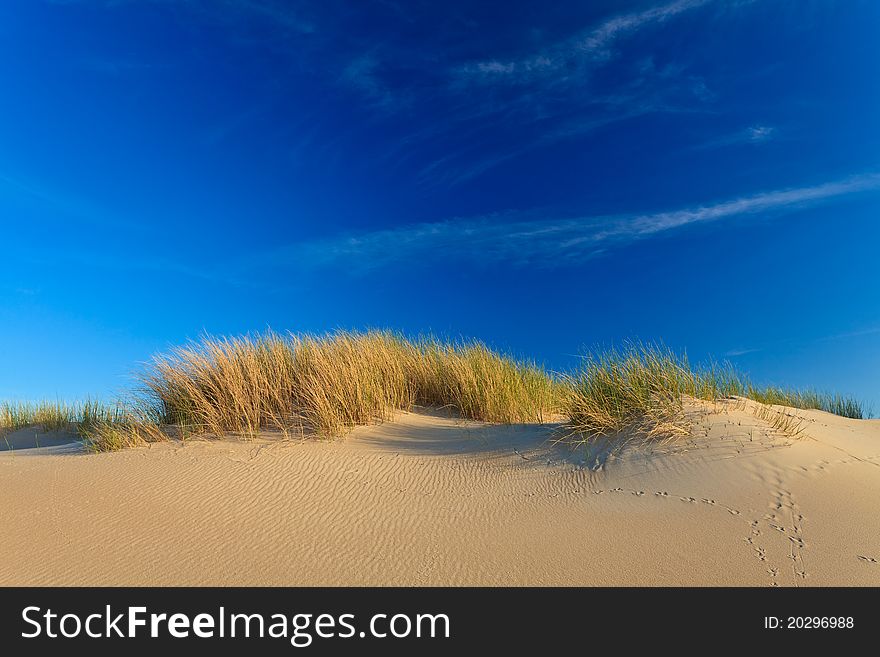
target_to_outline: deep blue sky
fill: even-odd
[[[880,407],[880,75],[880,3],[809,0],[584,2],[357,2],[9,0],[0,5],[0,399],[109,397],[129,385],[129,372],[154,352],[206,332],[227,334],[266,329],[306,331],[374,327],[482,338],[498,348],[536,357],[552,368],[568,367],[582,347],[634,338],[660,340],[697,358],[730,358],[761,382],[818,387],[856,394]]]

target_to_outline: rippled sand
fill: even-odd
[[[646,450],[570,449],[553,445],[558,426],[490,426],[427,413],[402,413],[394,423],[360,428],[342,440],[193,441],[105,454],[85,454],[65,437],[26,430],[8,437],[0,456],[0,575],[1,584],[174,585],[880,585],[880,421],[854,421],[815,411],[789,411],[802,418],[803,433],[795,438],[779,434],[755,416],[751,403],[692,407],[697,422],[694,437],[673,447]]]

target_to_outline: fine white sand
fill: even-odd
[[[427,413],[401,414],[394,423],[357,429],[343,440],[189,441],[105,454],[86,454],[67,437],[24,429],[0,441],[0,584],[218,585],[880,585],[880,420],[854,421],[815,411],[789,411],[804,419],[804,432],[797,439],[778,434],[755,416],[751,402],[692,407],[698,416],[694,438],[671,448],[626,449],[616,455],[600,448],[571,450],[550,443],[558,426],[488,426]]]

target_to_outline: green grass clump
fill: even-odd
[[[847,417],[861,419],[867,415],[862,405],[853,398],[806,391],[793,391],[770,387],[757,387],[728,363],[711,363],[705,367],[693,367],[685,356],[657,344],[629,343],[623,348],[611,349],[586,356],[580,369],[565,379],[568,384],[562,411],[567,417],[571,434],[585,440],[605,436],[627,433],[649,439],[669,440],[689,433],[690,427],[684,412],[684,401],[687,397],[709,401],[738,397],[748,398],[765,405],[780,405],[803,409],[819,409]],[[787,418],[766,418],[781,429],[793,430],[794,426]]]
[[[686,359],[663,347],[647,344],[633,343],[624,347],[587,355],[580,370],[567,378],[568,392],[563,412],[568,418],[568,426],[572,433],[587,439],[625,433],[631,433],[651,438],[668,438],[688,433],[683,417],[683,395],[698,396],[702,398],[721,394],[720,387],[724,381],[719,377],[700,381]]]
[[[864,419],[870,415],[868,411],[860,401],[854,398],[838,394],[827,393],[810,390],[793,390],[770,386],[760,389],[750,387],[745,396],[764,404],[787,406],[802,409],[812,409],[825,411],[837,415],[854,419]]]
[[[85,446],[90,450],[95,452],[116,451],[122,449],[140,446],[150,442],[154,442],[167,439],[168,435],[161,426],[154,422],[148,421],[134,415],[125,414],[113,419],[102,419],[85,422],[81,424],[77,428]]]
[[[42,401],[38,402],[0,402],[0,435],[28,427],[39,427],[45,431],[69,431],[78,434],[88,448],[94,451],[109,451],[137,445],[160,438],[160,431],[156,422],[148,420],[145,415],[119,404],[109,405],[94,401],[75,403]]]
[[[74,407],[60,402],[2,402],[0,406],[0,431],[12,431],[29,426],[39,426],[47,430],[60,430],[68,427],[77,420],[78,414]]]
[[[38,426],[47,431],[78,430],[82,425],[98,422],[112,422],[117,420],[123,412],[122,407],[107,406],[98,402],[88,401],[81,403],[66,403],[59,401],[42,401],[38,402],[0,402],[0,432],[13,431],[30,426]]]

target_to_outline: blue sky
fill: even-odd
[[[0,5],[0,236],[0,399],[110,397],[130,385],[130,372],[153,353],[206,332],[227,334],[266,329],[305,331],[377,327],[480,338],[505,351],[535,357],[552,368],[569,368],[582,348],[636,338],[662,341],[694,358],[729,358],[760,382],[831,389],[858,395],[880,409],[880,88],[879,3],[803,0],[504,3],[355,2],[11,0]]]

